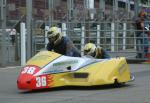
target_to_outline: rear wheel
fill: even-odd
[[[114,84],[115,87],[120,87],[125,85],[125,82],[119,83],[117,79],[115,79]]]

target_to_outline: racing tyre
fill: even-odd
[[[115,79],[114,83],[114,87],[121,87],[125,85],[125,82],[119,83],[117,79]]]

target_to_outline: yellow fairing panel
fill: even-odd
[[[42,68],[44,66],[55,59],[56,58],[57,58],[62,55],[52,52],[48,51],[43,51],[41,52],[40,52],[29,60],[26,64],[27,65],[35,65]]]
[[[72,72],[60,73],[56,74],[52,74],[53,76],[54,83],[53,87],[64,86],[68,85],[77,86],[87,86],[96,85],[113,84],[115,82],[115,78],[119,83],[124,83],[130,81],[130,73],[129,68],[124,57],[120,58],[116,58],[104,61],[91,64],[80,69],[76,71]],[[87,74],[87,77],[85,76],[81,78],[75,77],[74,73],[75,74]]]
[[[126,82],[130,80],[130,75],[129,68],[126,62],[125,58],[116,58],[112,59],[107,62],[101,63],[100,65],[100,63],[93,66],[100,67],[98,72],[98,69],[96,73],[96,70],[93,76],[93,82],[94,80],[93,84],[94,83],[93,85],[98,85],[99,81],[101,85],[102,84],[110,84],[114,83],[115,79],[119,82],[122,83],[122,82]]]

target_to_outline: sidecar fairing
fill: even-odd
[[[114,58],[108,59],[97,59],[77,57],[72,57],[61,55],[57,53],[48,51],[41,51],[31,58],[22,69],[18,77],[17,81],[17,85],[18,89],[25,90],[32,90],[37,89],[48,88],[64,86],[91,86],[98,85],[113,84],[117,81],[119,83],[125,83],[131,80],[130,75],[130,71],[127,63],[125,58],[123,57]]]

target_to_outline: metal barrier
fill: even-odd
[[[132,21],[133,16],[137,16],[139,11],[140,11],[141,7],[144,7],[143,3],[139,1],[127,0],[129,1],[123,0],[50,0],[38,1],[36,0],[25,2],[25,0],[15,1],[9,2],[11,1],[3,2],[7,0],[1,0],[0,3],[1,12],[0,19],[1,20],[0,27],[2,29],[9,28],[15,28],[15,24],[22,21],[27,23],[27,43],[27,47],[32,48],[27,54],[27,58],[30,57],[30,51],[31,51],[32,56],[42,49],[45,48],[47,43],[46,32],[36,32],[37,28],[39,30],[40,26],[42,23],[49,26],[55,25],[59,25],[62,30],[62,34],[69,36],[74,43],[76,47],[80,50],[83,56],[83,48],[86,42],[94,42],[97,46],[101,46],[109,52],[112,57],[120,56],[124,56],[131,59],[137,59],[141,60],[142,59],[146,60],[150,58],[149,51],[150,53],[149,46],[149,41],[145,42],[146,39],[150,39],[148,35],[137,37],[137,32],[132,24],[133,24],[133,19]],[[10,36],[7,35],[6,37],[0,37],[0,53],[2,58],[0,58],[0,65],[4,60],[4,64],[8,65],[12,64],[15,65],[16,63],[20,65],[21,52],[20,49],[20,35],[16,35],[16,40],[14,45],[11,44]],[[149,0],[145,2],[147,6],[143,10],[149,14]],[[139,58],[135,58],[138,53],[142,56]],[[146,48],[148,52],[145,52]],[[144,54],[143,52],[148,53]],[[6,56],[2,55],[6,54]],[[14,9],[9,9],[12,8]]]
[[[145,44],[144,39],[150,40],[150,37],[145,33],[145,35],[138,37],[136,37],[136,31],[132,24],[134,23],[130,22],[98,22],[94,24],[92,23],[90,23],[91,27],[87,29],[86,25],[88,24],[82,22],[80,27],[74,26],[71,28],[67,26],[71,24],[76,25],[72,23],[62,23],[58,22],[58,24],[62,24],[61,31],[62,29],[62,34],[65,35],[69,36],[70,38],[78,49],[80,50],[82,55],[84,55],[83,52],[83,48],[86,42],[91,42],[95,43],[98,46],[100,46],[107,50],[111,56],[112,57],[124,56],[129,59],[149,60],[149,58],[150,48],[149,50],[150,44],[148,40]],[[15,44],[13,44],[11,40],[12,40],[11,36],[7,34],[6,39],[6,41],[5,45],[0,45],[0,52],[2,52],[2,47],[4,46],[6,47],[5,56],[6,65],[20,65],[20,55],[21,57],[20,48],[20,34],[16,36]],[[43,49],[45,49],[47,43],[47,39],[45,34],[38,35],[34,34],[32,36],[32,56],[36,54],[38,52]],[[137,53],[141,54],[141,57],[136,58]],[[1,57],[0,59],[0,63],[1,63],[3,59]],[[0,39],[0,44],[2,44],[2,39]],[[143,51],[147,48],[147,52]],[[143,31],[144,34],[145,31]],[[143,47],[147,46],[146,47],[146,48]]]
[[[17,36],[15,39],[15,36],[9,35],[7,31],[6,34],[5,38],[2,38],[2,35],[0,35],[0,53],[1,57],[0,55],[1,59],[0,57],[0,66],[5,66],[5,65],[9,66],[14,65],[19,65],[19,52],[18,54],[19,50],[18,44],[20,43],[17,43],[17,38],[16,40]],[[1,34],[3,32],[0,33]],[[5,56],[2,56],[3,55]],[[3,57],[5,58],[2,58]]]
[[[144,46],[146,45],[148,50],[150,45],[148,40],[147,44],[144,43],[144,39],[149,39],[148,35],[146,33],[147,36],[136,37],[136,32],[137,32],[133,26],[133,23],[131,22],[98,22],[95,24],[91,23],[90,25],[94,25],[87,29],[86,24],[87,23],[81,23],[81,25],[80,27],[72,26],[72,28],[68,28],[67,26],[71,24],[67,23],[65,24],[66,26],[64,27],[64,23],[62,23],[62,33],[68,33],[65,35],[69,36],[74,43],[76,47],[80,50],[81,50],[81,54],[84,55],[83,52],[83,48],[86,42],[92,42],[94,43],[98,46],[100,46],[107,50],[110,54],[113,57],[120,56],[124,56],[127,58],[132,59],[148,59],[150,58],[146,58],[144,52]],[[45,48],[45,41],[47,38],[40,36],[35,36],[34,39],[34,53],[38,52],[40,49]],[[136,57],[137,53],[141,53],[141,57],[137,58]],[[139,42],[138,44],[138,40],[141,40],[140,44]],[[149,53],[150,51],[146,52]],[[75,25],[74,23],[73,25]],[[144,34],[144,31],[143,32]],[[141,49],[138,49],[139,48]]]

